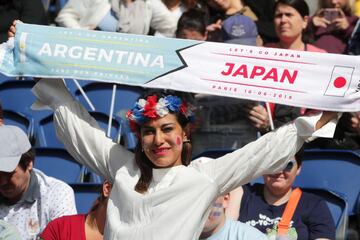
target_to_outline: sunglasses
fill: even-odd
[[[286,166],[283,170],[283,171],[288,172],[290,172],[295,165],[296,162],[295,159],[291,159],[293,160],[290,160]]]

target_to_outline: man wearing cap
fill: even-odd
[[[33,168],[33,164],[35,155],[27,136],[21,129],[15,126],[3,125],[0,128],[0,218],[11,224],[15,225],[19,230],[22,239],[35,239],[38,234],[44,229],[48,222],[60,216],[67,215],[76,214],[76,210],[74,197],[74,193],[71,187],[59,180],[47,176],[39,170]]]

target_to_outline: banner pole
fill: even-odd
[[[110,137],[111,131],[112,121],[114,109],[116,93],[117,85],[115,84],[113,85],[113,89],[112,93],[110,109],[109,114],[109,119],[108,123],[107,136]]]
[[[268,114],[270,126],[271,130],[274,130],[275,129],[272,116],[270,106],[268,102],[265,102],[266,108]]]
[[[76,79],[72,79],[75,84],[83,96],[85,100],[88,104],[91,110],[94,111],[96,110],[90,99],[88,98],[87,94],[86,94],[81,86]]]

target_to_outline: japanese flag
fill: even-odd
[[[351,81],[354,69],[353,67],[335,66],[334,66],[331,77],[324,95],[329,96],[335,96],[344,97],[346,92],[349,88]]]

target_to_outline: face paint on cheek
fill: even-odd
[[[212,211],[212,216],[215,217],[220,217],[222,213],[221,211],[214,211],[213,213]]]
[[[181,145],[182,141],[183,140],[179,137],[181,136],[177,136],[176,140],[176,144],[179,145]]]
[[[221,216],[221,215],[223,211],[223,207],[222,203],[215,203],[217,202],[213,203],[213,207],[211,215],[213,216],[211,217],[217,217]]]

